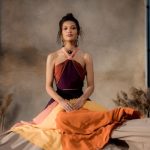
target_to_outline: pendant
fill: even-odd
[[[72,54],[72,51],[70,50],[67,51],[68,54]]]

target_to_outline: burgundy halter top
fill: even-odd
[[[56,84],[57,89],[56,91],[59,95],[65,99],[70,100],[68,99],[76,98],[80,97],[83,93],[82,89],[83,87],[83,83],[85,78],[86,72],[85,68],[78,62],[77,61],[73,59],[75,55],[78,51],[79,49],[75,51],[75,52],[70,55],[63,49],[64,54],[67,56],[67,59],[64,61],[56,65],[55,64],[54,72],[54,76]],[[54,101],[52,98],[48,104],[50,104]]]

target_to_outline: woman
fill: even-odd
[[[92,59],[90,55],[78,49],[78,38],[81,34],[81,30],[78,21],[71,15],[69,15],[65,17],[60,21],[59,26],[58,38],[61,38],[62,41],[64,46],[55,52],[54,52],[50,54],[49,55],[47,59],[46,78],[46,89],[48,94],[56,101],[62,106],[62,108],[66,110],[66,111],[70,111],[78,109],[83,106],[84,103],[86,99],[90,96],[94,89],[93,68]],[[65,85],[60,85],[63,83],[61,83],[57,84],[57,88],[57,92],[55,92],[52,86],[53,84],[54,76],[53,72],[55,67],[62,63],[66,63],[72,65],[72,63],[80,65],[80,69],[85,73],[86,70],[87,78],[87,87],[84,93],[82,93],[82,88],[83,84],[82,81],[81,81],[75,85],[67,84],[66,81],[61,81],[65,83]],[[74,106],[71,106],[69,102],[64,99],[76,98],[78,97]],[[69,82],[73,79],[74,81],[74,78],[72,74],[68,73],[67,75],[67,72],[64,78],[67,78],[63,80],[68,80]],[[67,93],[72,94],[69,98],[68,94],[64,95],[65,96],[61,95],[62,92],[64,94],[64,89],[66,94]],[[84,74],[82,75],[81,73],[82,78],[84,78]],[[57,80],[57,83],[60,81]],[[62,88],[61,86],[63,86],[63,90]],[[69,71],[73,71],[73,68],[72,70]],[[77,78],[76,81],[78,82]]]
[[[95,150],[102,149],[108,142],[111,135],[114,138],[123,138],[128,137],[119,133],[124,130],[133,125],[131,122],[130,126],[128,122],[124,123],[127,127],[123,128],[115,128],[128,119],[135,119],[140,117],[138,112],[132,109],[128,108],[117,108],[111,111],[108,111],[103,107],[91,101],[89,98],[92,93],[94,89],[94,84],[93,65],[92,58],[90,54],[86,53],[79,49],[78,44],[78,39],[81,35],[81,31],[79,23],[77,19],[71,14],[68,14],[60,20],[59,25],[58,40],[62,41],[63,46],[58,50],[54,52],[49,54],[47,58],[46,69],[46,88],[47,92],[52,98],[49,102],[46,107],[38,116],[34,118],[32,122],[26,122],[22,121],[16,124],[8,131],[1,135],[0,142],[0,150],[7,150],[5,149],[14,150],[61,150],[77,150],[75,149],[84,150]],[[87,85],[83,93],[82,89],[85,78],[86,77]],[[55,81],[57,89],[55,92],[53,85],[54,81]],[[147,133],[147,139],[150,139],[149,131]],[[110,145],[113,150],[113,146],[109,144],[108,148],[110,149]],[[132,131],[127,134],[131,136]],[[114,128],[113,134],[111,133]],[[107,146],[104,148],[107,149]]]

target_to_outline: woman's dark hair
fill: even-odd
[[[73,15],[72,13],[67,13],[66,15],[62,17],[62,18],[59,22],[59,30],[57,36],[57,41],[60,45],[61,42],[62,28],[64,22],[67,21],[72,21],[76,24],[77,30],[77,34],[81,36],[81,28],[78,21]]]

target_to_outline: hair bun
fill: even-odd
[[[74,17],[72,13],[67,13],[66,16],[70,17]]]

